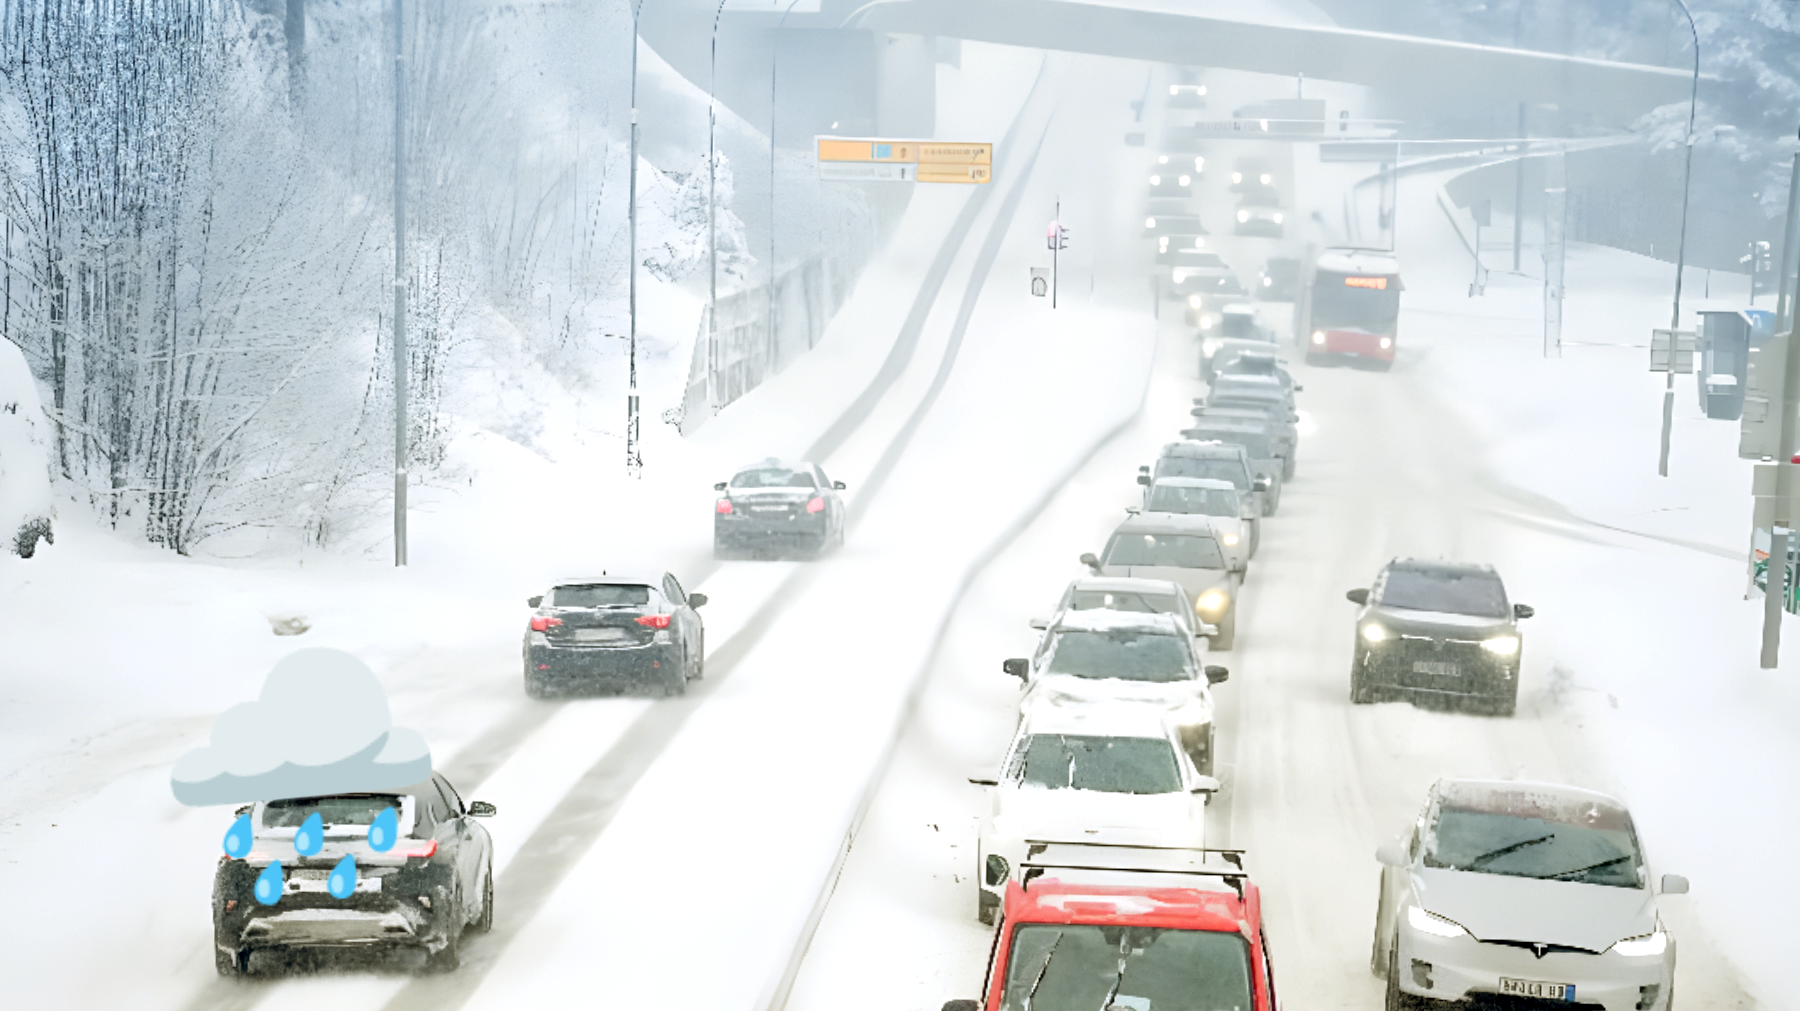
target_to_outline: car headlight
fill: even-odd
[[[1202,350],[1205,355],[1209,357],[1216,353],[1221,342],[1218,339],[1208,338],[1202,341]]]
[[[1190,185],[1191,181],[1191,177],[1185,174],[1178,177],[1177,181],[1179,186],[1186,187]]]
[[[1227,546],[1236,546],[1239,542],[1239,537],[1234,534],[1224,534],[1221,537],[1221,542]]]
[[[1325,342],[1325,335],[1323,331],[1315,331],[1312,336],[1312,343],[1316,345],[1323,345]]]
[[[1272,215],[1272,219],[1274,223],[1279,224],[1283,222],[1283,215],[1278,212]]]
[[[1216,323],[1216,318],[1210,314],[1206,314],[1201,316],[1199,323],[1202,329],[1211,329]]]
[[[1196,294],[1194,295],[1190,295],[1187,301],[1190,307],[1196,309],[1200,308],[1202,301],[1201,296]]]
[[[1380,339],[1379,344],[1380,348],[1384,350],[1391,348],[1393,344],[1393,342],[1391,338],[1384,337]]]
[[[1229,597],[1222,589],[1214,588],[1202,593],[1195,603],[1195,611],[1204,614],[1221,614],[1229,604]]]
[[[1249,217],[1248,211],[1243,210],[1239,210],[1236,217],[1238,222],[1243,223],[1248,221]]]
[[[1388,637],[1387,631],[1384,627],[1374,623],[1364,624],[1361,630],[1361,634],[1364,640],[1370,643],[1379,643],[1385,641]]]
[[[1464,936],[1467,932],[1464,928],[1452,921],[1428,912],[1417,906],[1409,906],[1408,911],[1408,923],[1415,930],[1436,936],[1450,938]]]
[[[1160,175],[1151,175],[1149,181],[1152,186],[1160,186],[1161,182],[1161,178]]]
[[[1145,220],[1145,227],[1148,229],[1154,229],[1156,226],[1156,219],[1153,217],[1147,217]]]
[[[1172,282],[1177,285],[1182,284],[1188,276],[1185,271],[1179,270],[1175,270],[1171,272]]]
[[[1233,184],[1239,184],[1243,181],[1243,176],[1241,172],[1234,172],[1232,175],[1232,180]]]
[[[1501,636],[1484,640],[1481,645],[1484,650],[1499,656],[1511,656],[1518,653],[1520,646],[1520,639],[1516,636]]]
[[[1266,276],[1261,279],[1262,286],[1267,287],[1272,286],[1272,278]]]
[[[1262,185],[1267,186],[1272,183],[1272,175],[1265,173],[1260,175],[1259,180]]]
[[[1628,957],[1636,957],[1655,956],[1663,954],[1667,946],[1667,935],[1659,929],[1652,933],[1618,941],[1611,949],[1619,954]]]
[[[1171,96],[1178,96],[1180,90],[1179,85],[1171,84],[1169,87],[1169,92]]]

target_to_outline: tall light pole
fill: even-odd
[[[788,15],[799,0],[790,0],[779,21],[773,37],[771,64],[771,99],[769,139],[769,171],[770,175],[768,229],[769,296],[767,306],[767,334],[771,345],[776,340],[775,321],[775,310],[777,291],[777,266],[775,257],[776,227],[775,207],[776,195],[776,94],[781,33]]]
[[[1775,505],[1770,525],[1771,541],[1765,578],[1765,593],[1760,662],[1761,669],[1774,669],[1778,666],[1782,615],[1787,601],[1786,562],[1794,518],[1787,507],[1794,493],[1792,461],[1800,444],[1800,354],[1794,353],[1793,331],[1795,286],[1790,274],[1799,256],[1795,250],[1800,238],[1800,151],[1794,155],[1785,231],[1773,342],[1778,340],[1786,350],[1781,398]]]
[[[640,476],[642,464],[639,442],[639,424],[640,418],[636,363],[636,293],[638,264],[637,241],[637,214],[638,112],[636,104],[637,68],[639,40],[638,26],[643,0],[631,4],[633,33],[632,42],[630,102],[631,109],[628,186],[628,225],[630,258],[628,279],[628,370],[627,469],[629,476]]]
[[[707,381],[709,405],[716,405],[716,392],[714,388],[717,348],[717,247],[716,206],[716,66],[718,31],[723,9],[729,0],[721,0],[716,8],[711,40],[711,63],[709,71],[709,144],[708,152],[709,190],[708,222],[709,228],[709,289],[707,355],[708,370]]]
[[[404,132],[405,98],[403,0],[394,0],[394,81],[395,91],[393,181],[394,220],[395,232],[393,289],[394,297],[394,324],[393,359],[395,406],[394,455],[394,514],[395,566],[407,565],[407,515],[408,455],[407,423],[408,419],[407,383],[408,359],[405,328],[407,308],[405,261],[405,155]]]
[[[1687,223],[1692,150],[1696,139],[1694,134],[1700,54],[1697,34],[1692,17],[1685,0],[1674,0],[1685,16],[1689,25],[1694,48],[1694,65],[1690,101],[1690,112],[1684,139],[1685,152],[1681,214],[1671,326],[1672,354],[1674,344],[1678,342],[1680,304],[1685,257],[1685,240]],[[1659,464],[1659,476],[1667,477],[1674,401],[1674,370],[1672,366],[1667,374],[1663,406]]]

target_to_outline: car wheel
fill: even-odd
[[[215,968],[219,976],[229,978],[237,978],[244,974],[246,959],[243,953],[238,951],[226,951],[215,948]]]
[[[492,874],[491,865],[483,879],[482,898],[482,905],[480,915],[470,926],[471,931],[478,934],[484,934],[490,932],[493,924],[493,895]]]
[[[1232,607],[1224,618],[1218,625],[1219,631],[1210,638],[1211,649],[1222,650],[1229,650],[1233,648],[1235,637],[1235,607]]]
[[[1384,1011],[1417,1011],[1418,1001],[1400,988],[1398,958],[1396,941],[1389,951],[1387,966]]]
[[[663,697],[671,697],[683,695],[686,689],[688,664],[685,662],[679,665],[673,665],[669,668],[670,673],[664,675],[665,679],[661,687],[661,693]]]
[[[460,966],[459,948],[465,922],[463,914],[462,902],[459,896],[453,909],[446,908],[446,938],[444,946],[436,952],[427,951],[426,972],[439,973],[452,971]],[[448,898],[448,888],[439,893],[440,900]]]
[[[550,693],[548,687],[537,672],[528,670],[524,675],[524,689],[527,696],[536,699],[546,698]]]
[[[988,891],[978,886],[978,900],[977,919],[982,925],[992,926],[996,922],[1000,905],[999,897]]]

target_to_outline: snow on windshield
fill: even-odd
[[[1044,734],[1030,736],[1020,754],[1015,774],[1021,785],[1051,789],[1071,789],[1146,795],[1180,792],[1181,780],[1173,749],[1167,739]]]

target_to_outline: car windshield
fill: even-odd
[[[1017,780],[1024,786],[1051,789],[1072,789],[1145,795],[1180,792],[1181,782],[1173,747],[1167,739],[1153,738],[1035,734],[1028,738],[1017,762]]]
[[[1224,569],[1225,561],[1216,541],[1211,536],[1184,534],[1121,532],[1115,534],[1108,543],[1103,558],[1103,565],[1148,567],[1153,566],[1206,569]]]
[[[1139,613],[1179,613],[1180,604],[1177,597],[1172,594],[1159,594],[1140,591],[1116,591],[1078,590],[1070,594],[1067,606],[1069,610],[1086,610],[1101,609]]]
[[[1184,930],[1169,928],[1048,924],[1020,924],[1013,931],[1001,1011],[1103,1011],[1108,1007],[1170,1011],[1252,1011],[1248,942],[1237,932]]]
[[[1244,429],[1209,426],[1203,419],[1192,428],[1182,433],[1202,441],[1214,441],[1243,446],[1251,459],[1267,459],[1271,457],[1268,437],[1266,433]]]
[[[325,826],[346,825],[370,825],[383,810],[401,807],[401,797],[393,794],[351,794],[331,796],[287,799],[271,801],[263,806],[263,826],[269,828],[297,828],[311,815],[316,812]]]
[[[1154,472],[1155,478],[1176,477],[1229,481],[1238,491],[1248,491],[1251,485],[1251,476],[1241,460],[1230,458],[1200,458],[1184,456],[1164,456],[1157,461]]]
[[[1045,667],[1046,673],[1075,675],[1092,679],[1116,678],[1127,680],[1163,683],[1191,680],[1195,675],[1190,647],[1185,636],[1141,629],[1116,628],[1104,630],[1063,630],[1055,633]]]
[[[1256,375],[1278,377],[1279,361],[1264,355],[1255,355],[1245,354],[1237,357],[1225,365],[1223,370],[1226,375]]]
[[[1234,489],[1224,489],[1156,484],[1152,488],[1147,507],[1148,511],[1206,515],[1220,517],[1237,517],[1239,513],[1238,495]]]
[[[741,471],[731,479],[730,486],[734,488],[752,489],[761,488],[786,488],[813,489],[818,486],[810,471],[777,467],[766,467]]]
[[[625,584],[588,584],[580,585],[559,586],[554,589],[551,601],[553,607],[564,608],[636,607],[646,605],[650,600],[651,589],[646,585]]]
[[[1498,577],[1490,572],[1441,568],[1394,567],[1389,570],[1381,591],[1380,605],[1389,607],[1503,619],[1509,615],[1504,589]]]
[[[1644,888],[1644,869],[1632,825],[1622,813],[1596,804],[1564,803],[1510,805],[1512,811],[1495,811],[1485,804],[1478,808],[1441,804],[1435,823],[1425,835],[1423,859],[1426,866],[1473,872],[1632,888]]]

